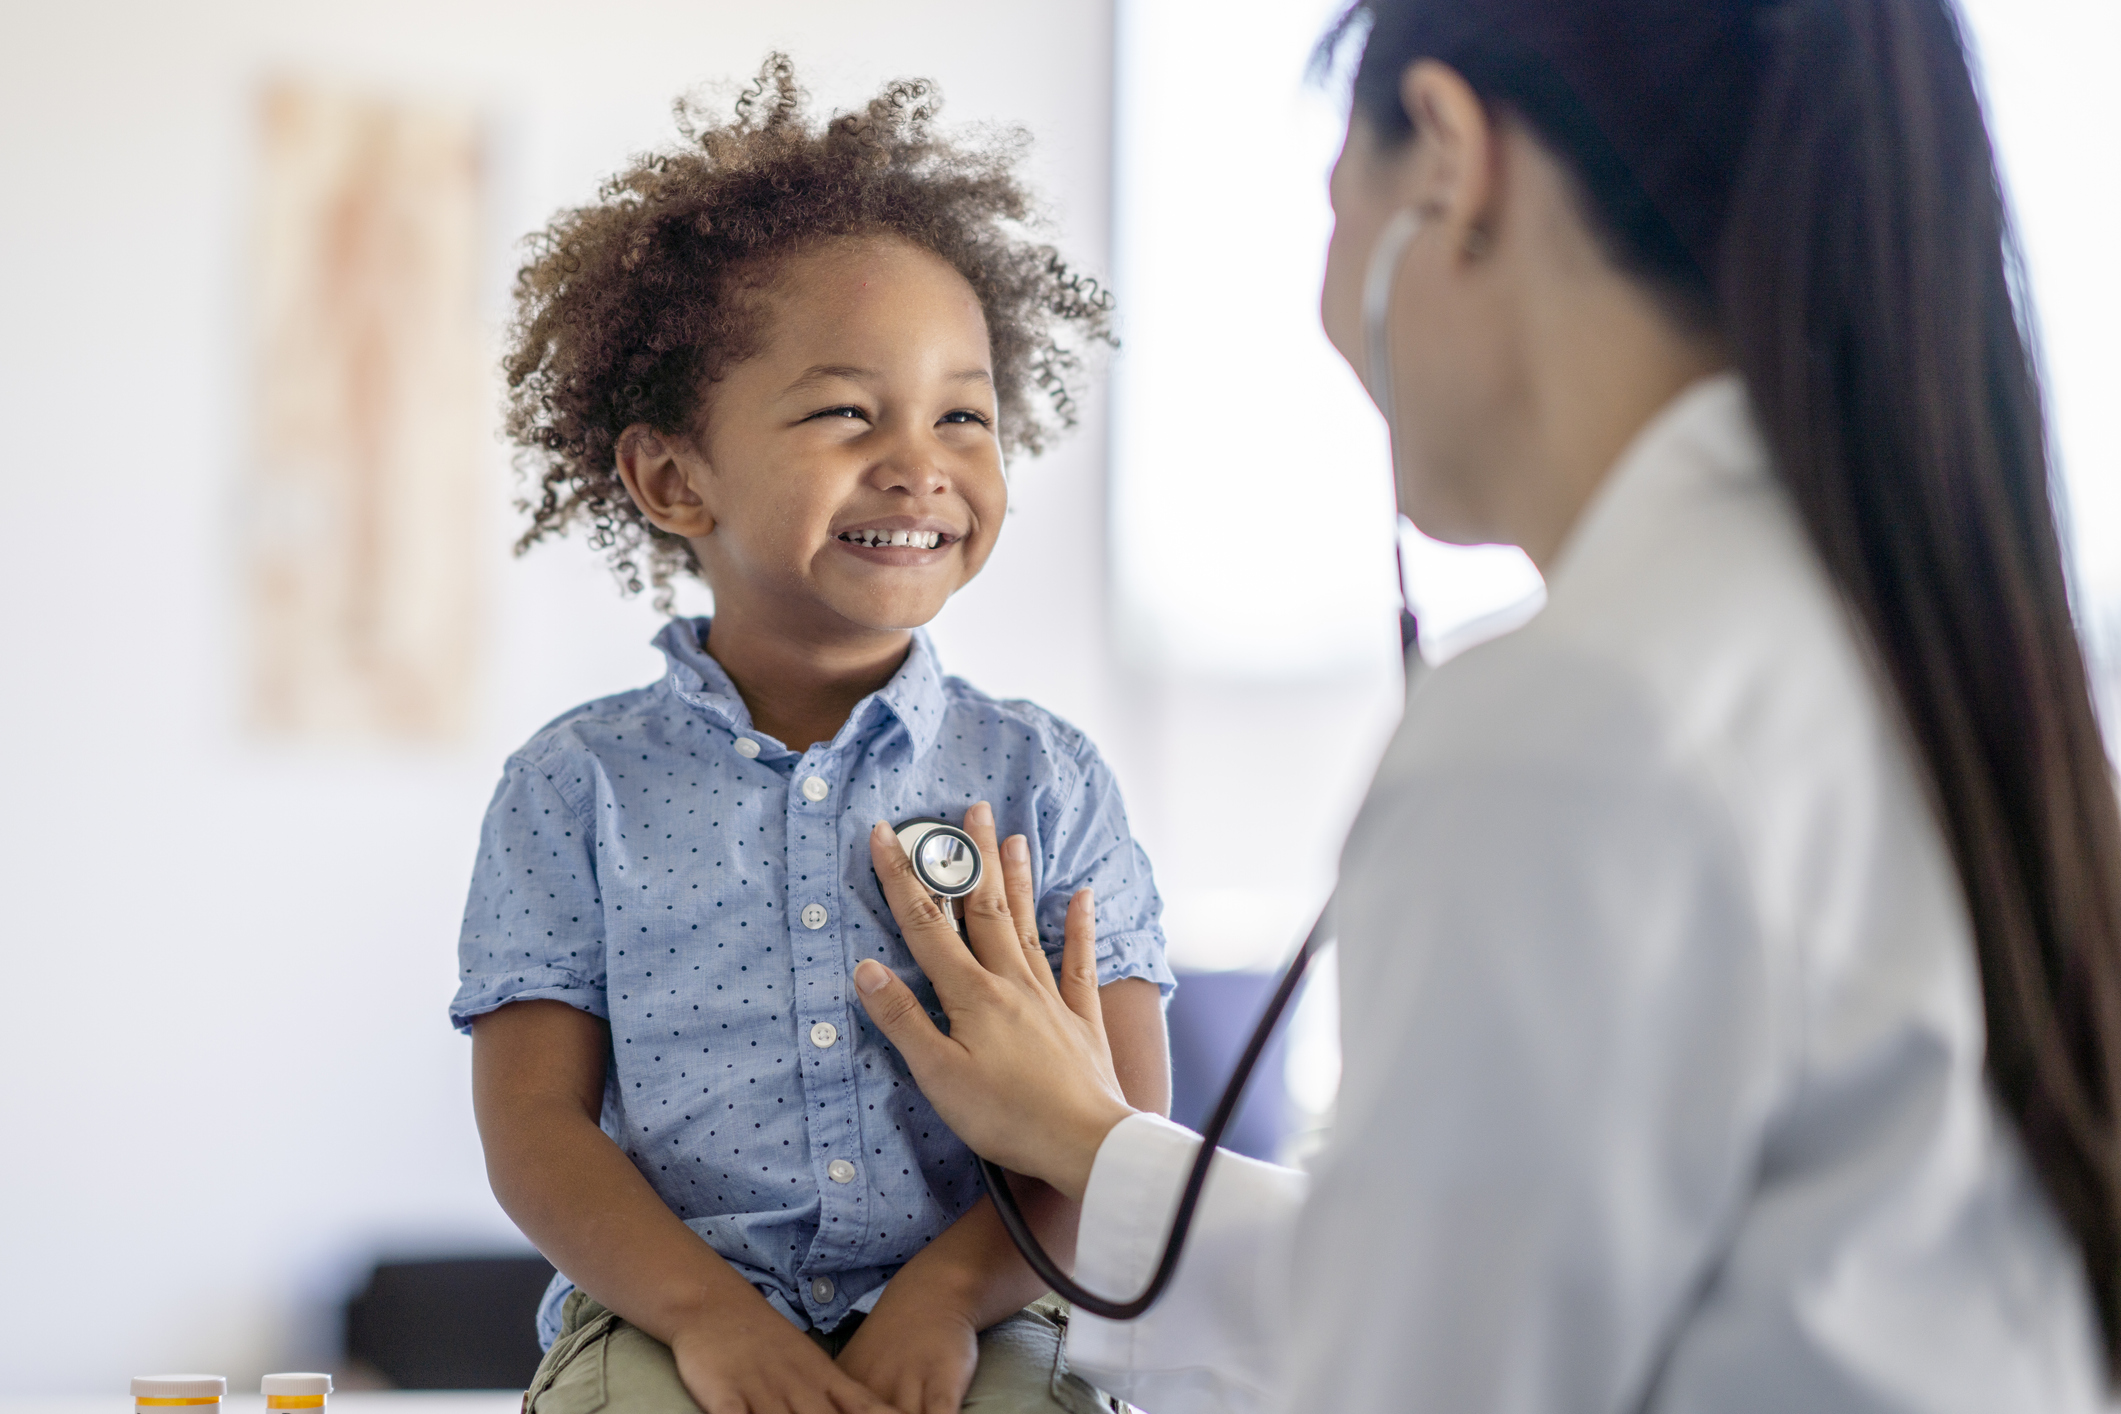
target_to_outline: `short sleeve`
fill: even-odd
[[[607,1017],[602,910],[589,832],[544,769],[523,756],[511,758],[486,814],[459,940],[459,988],[450,1006],[451,1025],[466,1031],[472,1018],[515,1001],[555,999],[599,1017]]]
[[[1062,782],[1062,794],[1045,820],[1043,887],[1038,905],[1040,934],[1057,966],[1066,912],[1073,895],[1085,885],[1094,889],[1096,904],[1098,978],[1101,986],[1133,976],[1153,980],[1167,998],[1175,988],[1161,923],[1161,904],[1147,856],[1132,835],[1115,778],[1095,748],[1084,739],[1069,759],[1075,780]]]

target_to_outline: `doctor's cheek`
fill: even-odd
[[[1329,340],[1345,362],[1360,375],[1362,368],[1357,352],[1361,345],[1359,289],[1351,272],[1361,263],[1350,258],[1344,222],[1336,226],[1320,288],[1319,309],[1320,323]]]

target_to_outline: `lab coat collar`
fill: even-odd
[[[1609,566],[1624,567],[1642,540],[1663,535],[1665,514],[1675,503],[1719,487],[1743,493],[1766,488],[1771,481],[1771,458],[1742,378],[1733,371],[1707,376],[1687,386],[1639,431],[1584,509],[1546,576],[1549,605],[1559,596],[1579,594]]]

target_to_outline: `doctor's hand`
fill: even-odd
[[[1094,901],[1088,888],[1076,893],[1067,912],[1061,973],[1057,981],[1038,940],[1029,849],[1021,835],[997,850],[991,807],[981,802],[966,812],[963,825],[987,860],[1001,859],[1002,869],[986,871],[964,906],[969,952],[945,910],[919,882],[892,829],[879,822],[870,841],[873,862],[894,916],[951,1023],[947,1037],[932,1023],[914,993],[884,965],[865,958],[852,975],[870,1019],[900,1051],[922,1091],[944,1121],[972,1150],[1014,1172],[1043,1180],[1080,1202],[1099,1146],[1110,1129],[1132,1112],[1117,1081],[1102,1019],[1096,974]]]

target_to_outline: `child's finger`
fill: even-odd
[[[1027,838],[1020,834],[1009,837],[1002,845],[1002,871],[1011,915],[1030,970],[1047,987],[1056,987],[1053,971],[1039,940],[1034,886]]]
[[[901,1414],[896,1407],[880,1398],[865,1386],[845,1375],[836,1373],[834,1382],[828,1390],[830,1407],[823,1414]]]
[[[694,1383],[688,1379],[687,1390],[698,1404],[704,1414],[744,1414],[749,1406],[733,1384],[725,1381]]]

